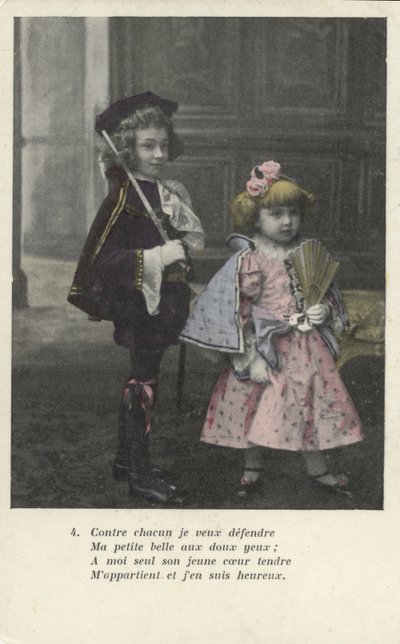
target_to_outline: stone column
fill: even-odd
[[[26,305],[26,279],[20,270],[21,254],[54,258],[62,260],[78,260],[89,226],[104,195],[104,182],[98,169],[95,148],[97,136],[94,131],[95,114],[104,109],[109,103],[109,33],[108,18],[25,17],[16,21],[15,74],[14,242],[14,301],[16,306]]]
[[[86,195],[86,229],[88,230],[98,208],[107,190],[107,184],[101,175],[98,164],[96,148],[99,138],[94,128],[96,114],[101,113],[108,105],[110,101],[109,93],[110,81],[109,58],[109,18],[85,18],[85,25],[86,42],[85,49],[85,139],[87,144],[88,172],[88,189]]]

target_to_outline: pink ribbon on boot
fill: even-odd
[[[153,404],[154,397],[153,390],[151,386],[157,383],[155,379],[151,379],[147,381],[143,382],[134,378],[128,380],[125,386],[124,391],[124,398],[128,393],[130,388],[129,385],[139,385],[140,394],[139,392],[140,399],[140,403],[145,415],[145,431],[146,435],[150,430],[151,426],[151,419],[150,410]]]

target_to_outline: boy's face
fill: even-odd
[[[158,179],[161,175],[162,171],[168,160],[168,134],[165,128],[160,129],[153,127],[150,127],[136,130],[136,171],[141,174],[151,179]]]
[[[301,210],[299,206],[278,206],[267,208],[261,208],[259,215],[259,230],[261,235],[281,244],[288,243],[293,240],[299,231],[301,219]]]

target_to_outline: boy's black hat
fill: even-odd
[[[158,106],[169,119],[178,108],[178,103],[158,96],[149,91],[143,93],[120,99],[113,103],[104,111],[100,114],[96,116],[95,131],[101,136],[102,130],[106,130],[108,134],[113,134],[119,126],[122,120],[134,114],[137,110],[147,106]]]

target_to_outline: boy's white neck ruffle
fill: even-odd
[[[176,230],[186,233],[184,238],[186,242],[191,250],[200,251],[204,249],[204,239],[205,235],[199,218],[194,213],[191,206],[190,196],[183,185],[176,181],[169,180],[157,181],[160,198],[162,211],[169,216],[171,223]]]

